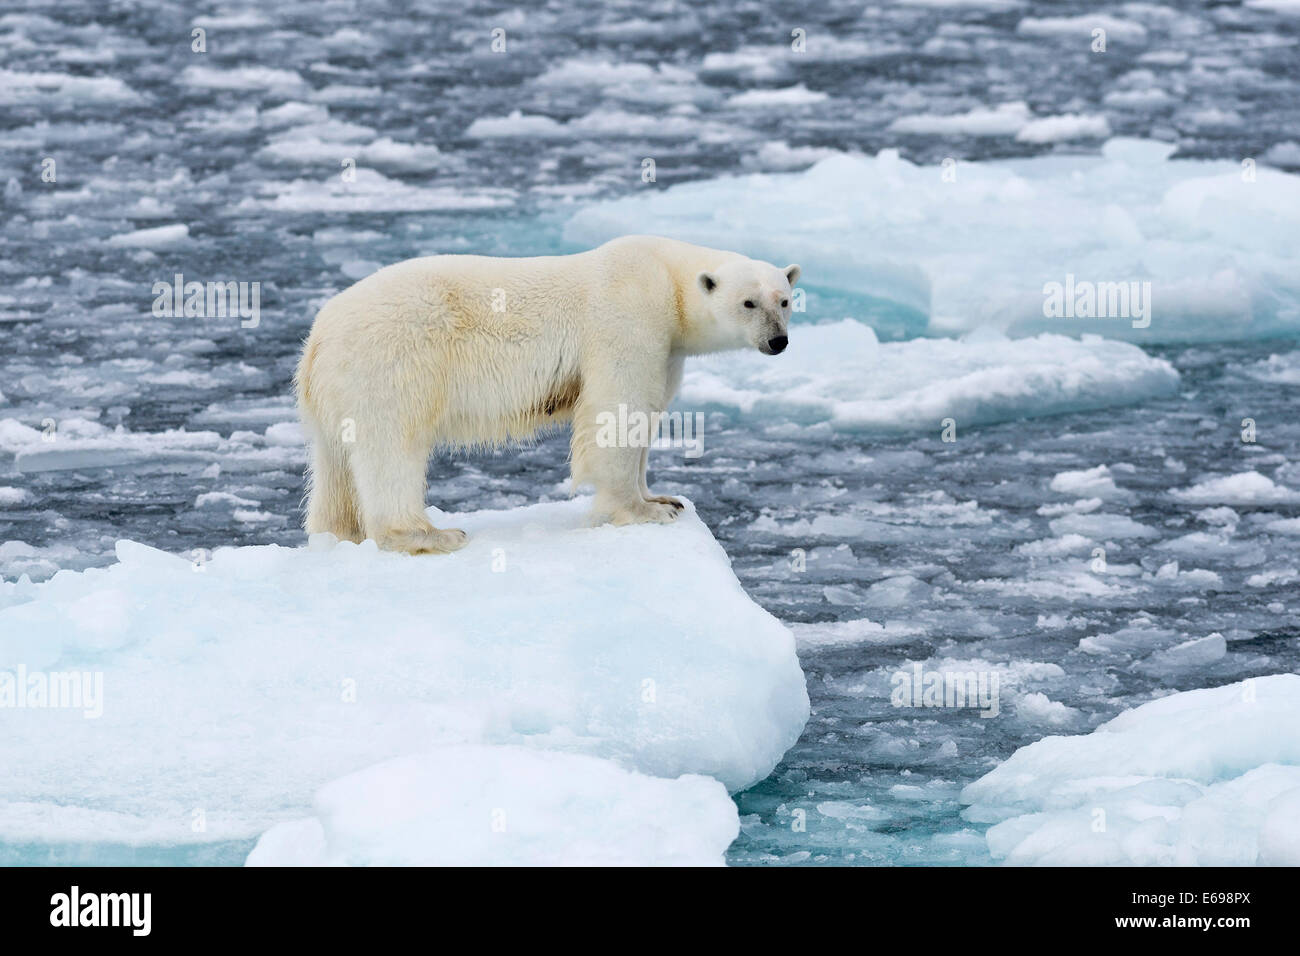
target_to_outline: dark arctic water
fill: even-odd
[[[743,170],[797,170],[830,150],[898,149],[918,162],[1094,149],[1096,136],[1040,145],[1005,136],[897,132],[895,120],[1024,101],[1034,114],[1101,116],[1110,132],[1173,140],[1182,156],[1248,157],[1300,167],[1299,19],[1240,4],[1011,4],[963,6],[615,3],[530,5],[293,3],[235,8],[145,2],[4,6],[0,19],[0,576],[47,578],[57,570],[107,564],[120,537],[180,552],[231,544],[296,543],[303,452],[287,430],[289,375],[316,304],[380,264],[431,251],[556,252],[565,211],[639,187],[643,158],[654,158],[660,185]],[[745,823],[732,862],[939,863],[988,860],[979,829],[960,820],[957,791],[1020,746],[1053,732],[1078,733],[1156,694],[1297,668],[1295,537],[1276,523],[1300,515],[1294,498],[1268,503],[1185,503],[1171,494],[1207,473],[1268,472],[1283,486],[1300,486],[1297,343],[1274,341],[1158,349],[1184,376],[1177,396],[1134,406],[966,429],[950,444],[935,435],[874,436],[710,414],[704,459],[655,455],[656,488],[692,497],[756,600],[797,629],[814,712],[804,736],[769,780],[737,798]],[[512,507],[553,495],[566,474],[564,439],[555,436],[521,450],[432,462],[430,502],[451,510]],[[968,710],[901,711],[890,704],[891,675],[913,663],[997,671],[1003,692],[997,719]],[[152,284],[175,275],[262,282],[261,324],[152,316]],[[1105,54],[1092,53],[1085,34],[1046,35],[1021,21],[1103,11],[1116,20]],[[1079,526],[1108,542],[1104,575],[1091,570],[1091,549],[1052,551],[1038,544]],[[807,321],[867,313],[867,304],[821,295],[813,283]],[[1107,465],[1091,491],[1053,491],[1055,476]],[[779,109],[735,97],[794,85],[808,91]],[[1166,651],[1217,632],[1225,653],[1191,658]],[[1138,636],[1086,653],[1079,641],[1119,632]],[[206,29],[207,53],[191,51],[193,26]],[[807,52],[790,51],[790,30],[806,30]],[[1240,440],[1244,417],[1257,421],[1257,442]],[[490,49],[496,27],[505,29],[505,53]],[[350,159],[359,176],[345,184],[339,165]],[[184,235],[135,232],[183,225]]]

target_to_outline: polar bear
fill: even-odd
[[[295,378],[299,410],[312,446],[305,529],[357,542],[372,537],[381,548],[412,553],[446,553],[466,544],[464,531],[434,528],[425,512],[426,466],[434,447],[494,446],[527,437],[548,426],[572,422],[571,471],[574,487],[590,484],[595,490],[593,519],[618,524],[672,521],[682,506],[678,500],[650,493],[646,481],[647,447],[614,447],[598,438],[598,416],[624,406],[645,416],[665,411],[679,387],[685,356],[748,347],[772,356],[785,350],[798,264],[780,268],[744,256],[659,237],[631,235],[575,255],[521,258],[451,255],[414,258],[379,270],[332,298],[320,309],[305,344]]]

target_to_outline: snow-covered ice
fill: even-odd
[[[0,582],[0,668],[13,677],[71,672],[102,674],[101,716],[35,706],[8,710],[0,752],[0,843],[88,844],[96,861],[119,860],[127,847],[190,847],[251,839],[275,823],[306,817],[313,792],[327,782],[391,758],[424,753],[417,761],[378,768],[321,792],[316,811],[324,814],[329,856],[358,861],[411,834],[356,834],[367,826],[353,796],[372,776],[412,785],[454,762],[469,779],[450,781],[446,793],[410,795],[439,814],[488,793],[514,772],[563,774],[549,789],[514,795],[524,842],[517,859],[596,859],[588,843],[607,824],[610,838],[626,836],[634,808],[658,802],[665,809],[643,838],[627,844],[630,860],[716,860],[726,845],[725,793],[763,780],[800,734],[809,704],[790,631],[746,597],[720,547],[690,509],[674,525],[588,528],[582,499],[497,512],[434,517],[466,528],[472,543],[454,555],[418,559],[318,536],[305,548],[224,548],[195,563],[127,540],[117,543],[118,563],[104,569],[59,573],[46,583]],[[683,833],[698,825],[699,840],[650,838],[669,824],[672,808],[684,811]],[[504,746],[586,757],[585,763],[497,750]],[[427,821],[407,859],[434,844]],[[447,851],[462,861],[476,852],[471,840]],[[586,807],[583,826],[564,821],[573,807]],[[696,780],[681,775],[704,775],[720,781],[716,790]],[[474,751],[438,750],[465,743]]]
[[[772,260],[816,262],[816,271],[804,271],[813,290],[871,301],[901,331],[943,334],[989,325],[1019,335],[1042,331],[1073,335],[1089,332],[1123,340],[1169,342],[1252,338],[1300,331],[1300,252],[1290,238],[1300,231],[1300,176],[1260,167],[1246,177],[1239,162],[1170,160],[1171,145],[1115,137],[1095,155],[919,166],[886,149],[873,157],[847,155],[824,159],[805,172],[740,176],[647,192],[581,209],[565,225],[565,237],[575,244],[594,243],[629,232],[652,232],[726,248],[743,235],[745,252]],[[1139,314],[1137,295],[1094,308],[1094,317],[1046,317],[1046,285],[1068,283],[1071,290],[1117,283],[1149,283],[1148,315]],[[1028,117],[1008,107],[962,120],[974,129],[1023,128]]]
[[[1173,694],[1125,712],[1086,735],[1046,737],[1019,750],[998,767],[963,789],[960,800],[970,805],[963,815],[972,822],[993,823],[986,836],[993,858],[1011,864],[1086,865],[1300,865],[1300,675],[1280,674],[1214,688]]]
[[[770,420],[774,417],[807,423],[825,421],[839,428],[893,430],[938,429],[946,417],[963,426],[1129,404],[1174,393],[1179,375],[1167,362],[1126,343],[1089,336],[1081,340],[1051,334],[1013,340],[989,331],[963,339],[918,339],[897,343],[880,343],[873,329],[859,321],[844,321],[792,327],[789,347],[778,363],[758,353],[729,353],[689,362],[678,404],[691,408],[721,406]]]
[[[672,779],[647,776],[594,757],[509,746],[460,745],[394,759],[326,784],[313,801],[317,816],[277,825],[262,836],[247,860],[248,865],[719,865],[739,829],[736,809],[724,786],[715,779],[691,774]]]

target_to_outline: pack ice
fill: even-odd
[[[963,814],[971,822],[994,823],[986,837],[993,858],[1012,864],[1075,865],[1300,865],[1300,675],[1280,674],[1219,687],[1172,694],[1123,713],[1085,736],[1050,736],[1017,750],[1006,762],[962,790]]]
[[[737,814],[728,794],[763,779],[800,735],[810,707],[790,631],[745,595],[724,552],[690,508],[674,526],[585,527],[587,502],[579,500],[434,518],[468,530],[472,543],[454,555],[418,559],[316,535],[304,549],[269,546],[219,549],[200,564],[129,541],[117,542],[117,563],[102,569],[59,572],[45,584],[0,581],[0,696],[10,676],[0,754],[0,854],[8,862],[74,858],[88,863],[130,860],[143,848],[194,855],[205,847],[233,847],[237,863],[267,828],[252,862],[717,863],[737,832]],[[101,675],[99,701],[57,708],[15,687],[17,676],[49,686],[62,674]]]
[[[797,326],[791,333],[791,347],[777,362],[754,351],[705,356],[688,363],[678,403],[687,408],[717,407],[768,421],[826,422],[841,430],[902,431],[939,428],[942,420],[951,416],[961,427],[1129,404],[1176,393],[1180,374],[1166,360],[1148,355],[1138,346],[1090,335],[1077,339],[1051,333],[1013,340],[993,330],[978,330],[958,339],[922,339],[880,344],[872,327],[848,318],[837,322]]]
[[[1099,154],[918,166],[885,149],[874,157],[839,155],[823,159],[804,172],[737,176],[679,186],[588,206],[574,214],[564,227],[564,239],[580,247],[630,232],[651,232],[722,248],[734,248],[738,234],[745,237],[743,252],[761,258],[806,263],[806,282],[829,302],[848,297],[873,304],[878,329],[883,318],[903,334],[949,334],[989,325],[1017,336],[1042,330],[1073,335],[1085,332],[1134,341],[1232,340],[1295,333],[1300,327],[1300,247],[1290,240],[1300,228],[1300,176],[1237,161],[1172,160],[1173,145],[1115,137],[1104,144]],[[1072,301],[1107,284],[1123,283],[1144,301],[1105,307],[1049,318],[1044,311],[1048,283],[1072,289]]]

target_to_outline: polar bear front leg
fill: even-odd
[[[590,479],[596,490],[593,512],[599,518],[606,518],[615,525],[642,523],[669,523],[677,517],[683,505],[663,498],[649,499],[643,491],[643,463],[647,449],[616,447],[599,447],[596,466],[590,473]]]
[[[592,376],[585,380],[574,418],[572,448],[572,473],[575,484],[591,484],[595,490],[593,517],[598,521],[607,520],[618,525],[652,522],[669,523],[677,517],[681,506],[647,498],[645,482],[648,430],[636,428],[638,417],[648,422],[655,406],[652,397],[662,394],[663,381],[627,381],[627,370],[625,365],[622,380]]]
[[[662,405],[665,409],[670,406],[680,387],[684,371],[684,355],[672,355],[668,360]],[[669,505],[678,510],[684,509],[684,504],[678,499],[670,496],[654,495],[648,487],[647,471],[649,451],[648,445],[643,451],[640,467],[640,484],[642,496],[645,500]]]
[[[416,554],[447,553],[463,547],[467,542],[467,535],[459,529],[438,529],[429,521],[425,511],[425,474],[428,456],[426,451],[380,449],[368,443],[358,443],[351,454],[351,463],[361,508],[361,518],[366,537],[374,539],[381,549]]]
[[[680,500],[670,496],[654,495],[648,487],[647,471],[649,451],[649,445],[642,450],[639,470],[640,474],[639,480],[641,496],[646,501],[670,505],[678,510],[684,509],[684,505]]]

